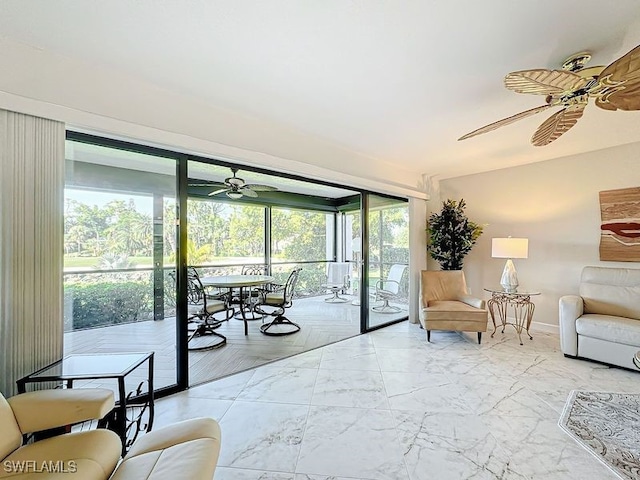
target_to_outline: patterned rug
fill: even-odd
[[[640,479],[640,394],[631,394],[596,392],[574,390],[570,394],[559,422],[560,426],[570,435],[598,458],[614,472],[623,479]]]

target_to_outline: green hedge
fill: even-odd
[[[151,287],[147,282],[131,282],[111,283],[104,282],[98,283],[69,285],[65,286],[65,331],[75,330],[148,320],[153,312]]]

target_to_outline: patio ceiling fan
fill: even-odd
[[[247,184],[244,179],[237,176],[238,168],[231,168],[232,176],[225,179],[222,184],[191,184],[191,186],[199,186],[218,187],[217,189],[210,192],[207,196],[216,196],[224,193],[226,196],[232,199],[239,199],[245,196],[253,198],[259,197],[257,192],[270,192],[279,190],[275,187],[259,184]]]
[[[545,104],[489,124],[462,136],[457,140],[464,140],[488,132],[556,106],[564,107],[539,125],[530,142],[535,146],[544,146],[549,144],[573,127],[582,115],[589,99],[594,98],[596,106],[606,110],[640,110],[640,46],[638,46],[607,66],[584,67],[591,58],[591,53],[583,52],[573,55],[564,62],[561,70],[538,69],[518,71],[507,74],[504,80],[505,87],[518,93],[525,93],[545,96]]]

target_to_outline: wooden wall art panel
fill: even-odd
[[[601,215],[600,261],[624,261],[635,262],[640,261],[640,187],[604,191],[599,192]]]

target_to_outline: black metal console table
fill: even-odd
[[[53,382],[62,382],[62,388],[73,388],[74,381],[105,379],[116,379],[118,389],[116,407],[112,413],[98,425],[106,427],[116,432],[122,440],[123,456],[142,430],[146,432],[151,431],[154,415],[153,372],[154,352],[141,353],[83,354],[68,355],[62,359],[18,380],[17,383],[18,393],[26,393],[26,386],[30,383]],[[125,377],[146,362],[148,363],[147,387],[144,393],[143,382],[140,383],[136,389],[127,393],[125,386]],[[128,408],[132,413],[135,407],[134,415],[127,416]]]

